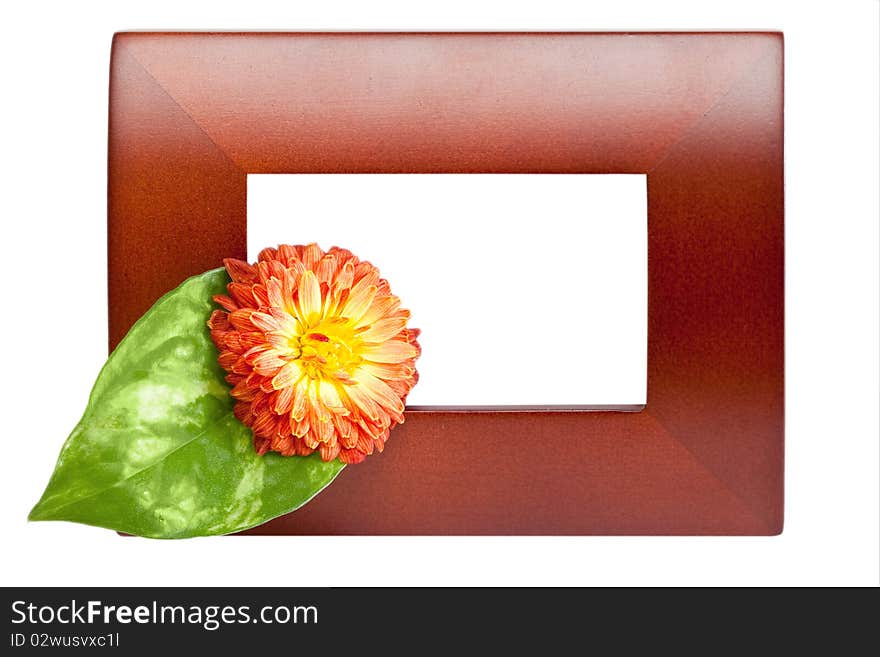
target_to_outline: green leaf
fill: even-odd
[[[222,268],[189,279],[163,297],[136,323],[109,358],[98,377],[83,417],[62,448],[54,473],[40,501],[30,513],[30,520],[65,520],[99,526],[146,537],[171,538],[225,534],[250,528],[302,506],[331,482],[344,466],[339,460],[324,464],[316,454],[309,457],[284,457],[274,453],[258,456],[253,449],[251,432],[232,415],[233,403],[205,323],[213,308],[212,295],[224,292],[229,279]]]

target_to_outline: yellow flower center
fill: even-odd
[[[299,352],[299,359],[303,372],[312,379],[328,378],[343,381],[348,380],[363,360],[359,350],[363,342],[358,336],[358,331],[344,318],[337,317],[321,321],[315,325],[305,329],[302,334],[293,338],[292,344]]]

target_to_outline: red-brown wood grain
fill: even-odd
[[[648,400],[641,413],[585,412],[414,412],[394,431],[384,454],[342,472],[337,481],[303,509],[248,532],[271,534],[776,534],[783,523],[783,42],[779,33],[365,34],[221,34],[123,33],[114,38],[111,72],[108,206],[110,337],[112,348],[156,298],[188,276],[220,265],[223,256],[245,257],[247,173],[504,172],[646,173],[648,177],[649,303]]]

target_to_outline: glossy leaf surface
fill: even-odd
[[[95,525],[141,536],[167,538],[223,534],[244,530],[300,507],[330,483],[344,466],[339,460],[324,464],[316,453],[308,457],[285,457],[272,453],[259,457],[253,449],[251,432],[232,413],[233,402],[205,323],[214,307],[211,296],[224,292],[229,279],[224,269],[216,269],[191,278],[160,299],[131,329],[100,372],[83,416],[62,449],[55,470],[41,499],[31,512],[30,520],[65,520]]]

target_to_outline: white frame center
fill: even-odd
[[[248,176],[248,257],[253,262],[261,248],[282,243],[344,247],[378,267],[412,315],[411,326],[421,328],[422,355],[417,364],[421,379],[408,398],[410,408],[607,408],[629,410],[645,405],[647,372],[647,176],[638,174],[252,174]]]

